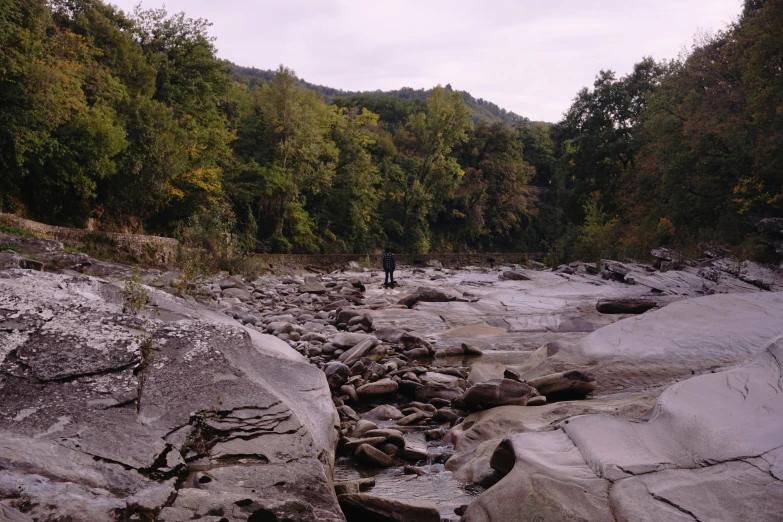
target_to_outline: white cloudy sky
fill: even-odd
[[[401,87],[426,88],[448,84],[535,120],[558,121],[578,90],[591,84],[599,69],[611,69],[623,75],[642,57],[675,58],[684,47],[689,47],[698,32],[715,32],[734,20],[741,10],[741,0],[398,0],[169,0],[164,4],[170,13],[184,11],[189,17],[210,19],[219,55],[240,65],[272,69],[283,63],[309,82],[347,90],[387,90]],[[130,12],[139,0],[107,0]],[[163,0],[143,0],[143,8],[161,7]]]

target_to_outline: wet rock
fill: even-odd
[[[643,298],[615,298],[611,299],[602,299],[597,302],[596,308],[598,312],[608,314],[640,314],[652,309],[657,308],[658,304],[655,300]]]
[[[397,445],[390,443],[382,443],[377,448],[390,457],[395,457],[400,453],[400,449]]]
[[[515,369],[506,367],[503,373],[503,378],[509,379],[521,382],[525,382],[524,381],[519,372]]]
[[[340,393],[344,395],[348,396],[349,400],[353,402],[358,402],[359,398],[355,388],[351,385],[342,385],[340,388]]]
[[[246,289],[243,283],[237,279],[233,278],[227,278],[220,280],[217,284],[220,290],[224,290],[234,288]]]
[[[348,522],[440,522],[440,515],[437,506],[428,502],[412,500],[401,500],[391,499],[364,494],[354,494],[350,495],[342,495],[337,498]]]
[[[421,444],[410,443],[406,445],[403,453],[403,457],[408,460],[417,461],[422,460],[426,460],[428,455],[427,448],[425,445]]]
[[[436,411],[432,418],[435,422],[444,423],[452,423],[457,420],[459,416],[450,409],[446,408],[441,409]]]
[[[406,426],[414,424],[417,424],[428,419],[432,416],[426,412],[418,411],[408,415],[397,421],[397,425],[402,426]]]
[[[301,336],[301,340],[308,342],[313,342],[326,343],[326,337],[319,333],[311,332]],[[326,349],[323,346],[322,349]]]
[[[384,404],[376,407],[369,411],[361,415],[361,418],[372,421],[397,420],[403,418],[404,415],[395,407],[391,405]]]
[[[421,295],[417,293],[412,293],[400,299],[397,304],[406,306],[408,309],[413,308],[413,306],[421,300]]]
[[[379,381],[368,383],[358,387],[356,391],[361,399],[369,398],[371,399],[396,393],[399,385],[394,381],[390,379],[381,379]]]
[[[438,398],[449,400],[455,399],[461,397],[463,394],[463,390],[457,387],[456,388],[439,385],[434,385],[422,385],[417,387],[414,393],[414,398],[418,401],[425,402],[429,402],[433,399]]]
[[[415,349],[422,348],[426,349],[428,353],[431,353],[433,350],[429,342],[425,339],[419,335],[407,332],[400,336],[399,342],[403,345],[403,350],[407,352]]]
[[[337,389],[351,376],[351,369],[346,365],[340,362],[329,362],[323,370],[331,389]]]
[[[351,367],[351,375],[355,377],[361,377],[366,370],[368,365],[371,361],[368,359],[363,359],[354,363]],[[357,383],[357,385],[361,385],[361,383]],[[355,384],[352,381],[351,384]]]
[[[343,405],[336,408],[341,418],[348,419],[352,421],[359,421],[359,416],[353,409],[345,405]]]
[[[340,333],[331,338],[331,343],[339,348],[351,348],[367,340],[371,341],[376,345],[380,342],[375,336],[367,334],[355,333]]]
[[[349,366],[350,366],[367,355],[370,350],[378,344],[378,340],[373,338],[374,339],[366,339],[360,342],[348,350],[338,357],[338,360]]]
[[[430,350],[424,347],[420,347],[404,351],[404,354],[408,357],[412,359],[421,358],[425,358],[430,356]]]
[[[374,447],[386,442],[386,437],[362,437],[360,438],[351,438],[346,440],[343,445],[343,448],[348,451],[353,451],[357,450],[360,445],[366,444],[370,445]]]
[[[368,444],[362,444],[356,449],[355,458],[361,462],[372,466],[381,467],[389,467],[392,463],[392,458],[388,455],[380,450]]]
[[[450,302],[457,300],[456,296],[450,295],[438,289],[427,287],[418,287],[415,292],[415,294],[419,295],[419,301],[428,302]]]
[[[531,278],[522,273],[515,271],[505,271],[502,275],[504,279],[522,281],[527,281]]]
[[[557,394],[583,396],[593,392],[597,387],[596,381],[591,373],[575,370],[568,371],[527,380],[527,384],[533,387],[542,395],[547,396],[551,401],[552,395]]]
[[[310,283],[308,284],[300,285],[298,290],[300,294],[305,294],[305,293],[317,295],[321,295],[326,293],[327,291],[326,287],[322,284],[318,283]]]
[[[443,428],[436,428],[438,429],[427,430],[425,433],[425,438],[428,440],[441,440],[445,436],[446,432]]]
[[[377,429],[378,427],[375,423],[369,420],[362,418],[361,420],[357,421],[352,431],[351,436],[355,438],[361,437],[371,430]]]
[[[222,291],[223,297],[230,298],[236,298],[243,302],[253,301],[252,295],[246,290],[239,288],[231,287],[233,288],[228,288]]]
[[[361,479],[346,481],[341,481],[335,482],[334,488],[337,495],[349,494],[363,492],[370,490],[375,486],[375,478],[365,478]]]
[[[352,326],[359,325],[364,326],[368,328],[371,328],[373,324],[373,318],[368,314],[367,313],[351,318],[347,323],[349,327]]]
[[[458,387],[464,389],[465,387],[465,380],[460,375],[459,377],[454,375],[437,372],[425,372],[420,378],[422,383],[429,384],[438,384],[456,388]]]
[[[461,398],[462,402],[471,407],[477,407],[488,408],[497,406],[512,405],[519,405],[524,406],[529,398],[535,394],[535,389],[526,384],[509,379],[493,379],[486,382],[476,384],[469,388]]]
[[[343,309],[338,311],[334,323],[337,324],[345,324],[347,325],[350,320],[361,315],[361,312],[353,309]]]
[[[406,443],[402,432],[398,430],[390,428],[381,428],[372,430],[365,433],[365,437],[385,437],[387,441],[401,448],[405,447]]]
[[[448,346],[450,347],[439,348],[435,350],[434,356],[437,357],[462,356],[465,354],[464,349],[460,346]]]
[[[357,289],[362,292],[366,290],[365,286],[361,280],[357,279],[352,279],[348,281],[351,285],[352,287]]]
[[[465,354],[469,356],[479,356],[483,355],[483,351],[479,348],[467,343],[462,343],[461,347]]]

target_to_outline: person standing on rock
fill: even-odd
[[[391,247],[386,247],[385,252],[383,256],[383,267],[385,274],[385,279],[384,288],[394,287],[394,283],[393,274],[396,266],[395,261],[395,256],[393,252]]]

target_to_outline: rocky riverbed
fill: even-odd
[[[715,248],[696,261],[661,248],[653,265],[630,262],[576,263],[548,271],[541,266],[403,267],[395,273],[399,286],[383,289],[383,273],[353,264],[321,273],[280,270],[252,281],[220,274],[183,290],[178,272],[143,270],[148,312],[133,316],[123,309],[128,268],[65,252],[59,243],[0,236],[0,243],[16,247],[0,256],[0,521],[69,520],[347,521],[686,520],[778,520],[783,498],[783,396],[780,365],[783,355],[783,274],[777,269],[731,259]],[[138,346],[150,340],[152,360],[143,359]]]

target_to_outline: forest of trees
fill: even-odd
[[[82,226],[89,220],[103,229],[181,236],[195,226],[230,233],[245,252],[366,253],[390,243],[400,252],[493,251],[548,251],[555,260],[609,256],[643,256],[650,247],[667,244],[683,248],[708,240],[745,248],[755,241],[756,224],[763,218],[783,215],[783,0],[748,0],[737,22],[702,42],[678,60],[658,62],[646,57],[624,78],[601,70],[592,89],[583,89],[558,124],[535,123],[450,87],[370,93],[351,93],[303,83],[285,66],[273,72],[240,67],[218,59],[207,21],[154,9],[124,13],[100,0],[0,0],[0,210],[54,224]]]

